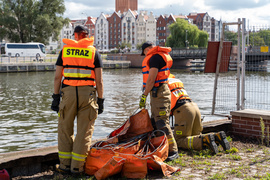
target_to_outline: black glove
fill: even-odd
[[[60,94],[53,94],[52,97],[53,99],[51,107],[52,110],[58,112],[59,110],[60,96],[61,98]]]
[[[101,98],[97,98],[97,103],[99,107],[98,111],[98,115],[99,114],[103,113],[104,107],[104,100],[106,99]]]

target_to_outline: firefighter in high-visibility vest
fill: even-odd
[[[184,88],[184,85],[180,79],[176,79],[174,75],[170,74],[168,83],[171,93],[171,114],[173,114],[175,118],[174,129],[174,136],[176,141],[179,148],[188,149],[200,150],[208,148],[215,154],[219,153],[218,152],[218,145],[221,144],[224,150],[230,150],[230,145],[226,138],[226,135],[224,131],[222,131],[215,133],[202,134],[203,127],[201,120],[201,114],[197,104],[192,101],[187,92]]]
[[[89,30],[84,26],[75,26],[74,33],[75,40],[67,39],[62,39],[65,44],[57,59],[55,76],[54,81],[54,91],[51,109],[58,112],[58,151],[60,163],[55,169],[64,173],[84,173],[84,166],[86,157],[91,144],[91,140],[94,129],[94,123],[97,115],[103,112],[103,106],[104,100],[103,95],[102,62],[99,54],[93,45],[93,38],[88,38]],[[77,133],[75,138],[74,136],[74,121],[77,116]],[[62,101],[59,100],[62,95]]]
[[[150,93],[151,113],[151,118],[152,124],[155,129],[164,131],[167,136],[169,144],[169,152],[168,157],[166,161],[170,161],[179,158],[178,152],[178,148],[173,135],[169,122],[170,111],[171,97],[170,91],[168,85],[168,77],[170,73],[170,68],[172,65],[172,59],[169,53],[171,50],[171,48],[162,47],[158,46],[154,46],[151,42],[147,42],[142,45],[142,55],[146,55],[142,63],[143,83],[143,93],[140,100],[139,107],[141,108],[145,108],[146,99],[148,94]]]

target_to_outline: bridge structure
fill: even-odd
[[[181,48],[172,48],[172,50],[170,53],[171,56],[174,62],[172,68],[179,69],[185,69],[191,71],[200,71],[200,72],[204,71],[205,61],[207,54],[207,48],[188,49],[186,47],[185,49]]]
[[[268,71],[269,73],[270,61],[270,52],[249,52],[245,54],[246,66],[245,66],[247,71]]]
[[[173,66],[176,68],[192,68],[196,70],[199,68],[201,69],[198,71],[203,71],[205,61],[207,57],[207,48],[188,49],[184,48],[172,48],[172,50],[170,53],[171,57],[173,58],[174,62]],[[251,71],[249,70],[254,70],[265,71],[269,65],[270,61],[270,52],[266,52],[254,51],[252,52],[246,52],[245,54],[246,66],[246,70]],[[235,66],[236,66],[236,58],[237,58],[235,54],[231,54],[230,63],[229,61],[229,66],[231,70],[236,70],[236,68],[231,68]],[[240,56],[241,58],[242,54],[241,52]],[[204,62],[203,62],[199,60],[204,60]]]
[[[175,60],[179,60],[192,59],[206,59],[207,52],[207,48],[188,49],[186,47],[185,49],[181,48],[172,48],[172,51],[170,53],[171,57]]]
[[[202,59],[200,60],[206,59],[207,55],[207,48],[190,49],[178,48],[172,48],[172,51],[169,53],[173,59],[179,60],[188,59]],[[246,55],[246,62],[262,61],[266,60],[270,60],[270,52],[246,52],[245,57]],[[242,54],[241,55],[242,57]]]

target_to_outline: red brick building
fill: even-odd
[[[179,18],[186,19],[186,17],[182,15],[174,16],[176,15],[171,14],[168,16],[160,15],[158,19],[157,20],[156,29],[157,33],[157,39],[156,44],[160,46],[165,46],[166,41],[167,37],[171,34],[169,28],[169,27],[172,23],[176,22],[176,18]]]
[[[121,41],[121,14],[119,14],[116,12],[114,12],[111,16],[107,18],[109,25],[109,49],[117,48]]]
[[[129,8],[131,11],[137,11],[138,7],[138,0],[115,0],[115,11],[118,12],[120,11],[121,13],[126,12],[127,12]]]
[[[87,19],[84,25],[89,29],[89,34],[90,36],[94,36],[95,32],[95,24],[96,18],[91,17],[87,17]]]
[[[157,43],[156,41],[157,45],[161,46],[165,46],[166,38],[166,26],[167,24],[166,17],[162,15],[160,15],[157,20],[157,26],[156,24],[157,32]]]

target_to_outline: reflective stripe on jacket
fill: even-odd
[[[160,83],[167,83],[168,81],[168,77],[170,73],[170,69],[172,65],[173,61],[170,55],[168,54],[171,50],[171,48],[169,48],[156,46],[149,50],[149,51],[144,59],[142,63],[143,82],[143,86],[145,89],[146,84],[149,74],[150,67],[149,66],[149,61],[152,56],[157,54],[161,56],[166,63],[166,64],[163,68],[158,71],[157,77],[156,77],[154,86],[157,87],[158,87]]]
[[[186,99],[190,99],[190,98],[185,89],[184,90],[184,85],[181,80],[173,78],[168,78],[169,82],[168,80],[168,85],[171,92],[171,110],[175,107],[177,100]]]
[[[65,44],[62,51],[63,67],[63,71],[62,73],[64,77],[64,79],[63,83],[67,85],[74,86],[84,86],[88,85],[95,86],[94,58],[96,49],[92,46],[93,44],[93,38],[84,38],[83,40],[77,41],[69,39],[63,39],[63,41],[66,45]]]

